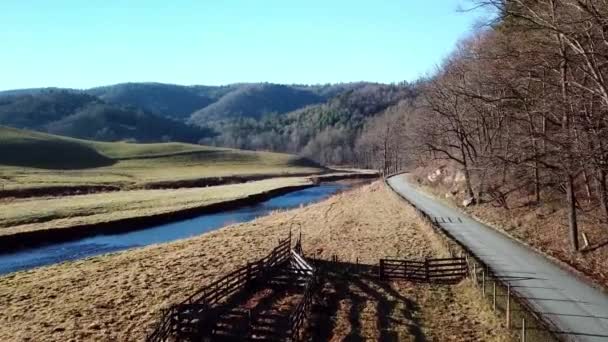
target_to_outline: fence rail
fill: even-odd
[[[289,316],[289,328],[288,332],[290,341],[297,341],[299,338],[300,331],[304,324],[305,319],[310,313],[313,302],[314,296],[317,290],[317,275],[315,274],[315,270],[303,257],[294,251],[292,251],[292,258],[291,267],[296,270],[295,273],[301,275],[305,275],[307,280],[303,297]]]
[[[147,341],[154,342],[167,341],[172,336],[178,332],[184,336],[196,332],[191,331],[194,325],[200,326],[203,321],[216,316],[218,312],[217,307],[229,298],[253,283],[263,278],[271,271],[280,265],[286,264],[290,259],[292,254],[291,247],[291,236],[287,239],[283,240],[266,256],[255,262],[246,265],[224,276],[201,289],[180,303],[161,311],[161,317],[154,331],[147,337]]]
[[[468,265],[465,258],[453,257],[454,258],[426,259],[423,261],[399,259],[380,259],[379,266],[379,275],[381,279],[404,279],[414,281],[445,282],[457,282],[464,278],[468,275]]]
[[[310,313],[313,302],[314,296],[317,290],[317,277],[311,277],[306,286],[303,297],[289,317],[289,341],[295,341],[299,340],[299,335],[302,328],[305,320]]]

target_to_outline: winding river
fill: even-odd
[[[56,243],[6,254],[0,255],[0,274],[4,274],[67,261],[154,244],[163,243],[198,235],[232,224],[250,221],[258,217],[266,215],[273,211],[281,209],[289,209],[319,201],[351,186],[343,183],[324,183],[318,186],[296,191],[253,205],[234,210],[212,214],[207,214],[197,217],[128,232],[94,236],[68,242]]]

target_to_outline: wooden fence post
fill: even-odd
[[[525,318],[522,318],[522,323],[521,340],[522,342],[526,342],[526,325]]]
[[[253,329],[252,308],[247,311],[248,315],[248,332],[251,333]]]
[[[507,293],[506,312],[506,319],[507,329],[510,329],[511,314],[510,305],[510,284],[507,284]]]

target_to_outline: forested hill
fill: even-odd
[[[325,98],[307,89],[303,89],[283,85],[269,84],[247,84],[241,86],[222,97],[214,103],[192,114],[190,120],[193,123],[201,125],[211,122],[224,121],[242,117],[257,119],[264,115],[274,113],[282,114],[312,104],[323,102]]]
[[[368,121],[383,114],[386,109],[395,106],[402,101],[409,102],[416,98],[415,86],[406,85],[360,84],[356,87],[345,91],[323,103],[308,106],[283,115],[277,114],[265,115],[258,119],[250,117],[239,117],[211,124],[210,126],[221,134],[206,141],[216,145],[246,149],[267,150],[298,153],[325,164],[354,164],[358,157],[355,152],[355,146]]]
[[[410,99],[415,95],[414,87],[406,84],[392,85],[359,82],[355,83],[316,85],[284,85],[265,83],[247,83],[222,86],[186,86],[156,83],[126,83],[83,90],[50,88],[23,89],[0,92],[0,124],[75,137],[109,141],[128,140],[149,142],[171,140],[189,142],[201,142],[222,146],[303,154],[321,163],[334,164],[352,163],[356,158],[353,149],[367,121],[403,100]]]
[[[218,99],[216,94],[207,94],[204,90],[191,87],[167,84],[153,83],[125,83],[114,85],[95,88],[85,91],[89,94],[97,96],[101,99],[110,103],[134,106],[145,110],[154,113],[172,117],[183,120],[186,119],[194,112],[209,105]]]
[[[94,96],[74,91],[51,89],[28,95],[14,95],[0,97],[0,124],[23,129],[29,129],[74,137],[106,141],[127,140],[146,142],[169,140],[188,142],[198,142],[201,138],[208,137],[214,134],[211,130],[205,128],[189,126],[184,123],[163,116],[150,113],[136,107],[111,104],[105,102]]]

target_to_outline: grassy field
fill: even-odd
[[[112,143],[81,140],[21,130],[0,126],[0,190],[24,189],[58,187],[106,186],[110,185],[122,188],[144,187],[148,184],[160,182],[175,182],[213,177],[246,176],[266,175],[273,176],[308,173],[312,174],[322,172],[322,168],[306,159],[287,154],[238,150],[179,143],[138,144],[120,142]]]
[[[345,261],[358,259],[366,263],[377,263],[380,257],[420,258],[447,255],[433,230],[419,220],[414,210],[399,200],[379,181],[370,185],[332,197],[326,201],[295,210],[280,212],[246,223],[227,227],[195,238],[11,274],[0,279],[0,340],[141,340],[154,324],[160,309],[182,300],[205,284],[214,280],[242,265],[264,255],[292,229],[297,232],[301,226],[305,253],[328,259],[334,254]],[[492,314],[487,304],[478,302],[467,281],[453,287],[404,283],[369,284],[355,283],[344,293],[328,320],[330,329],[327,333],[328,340],[337,341],[345,338],[376,339],[382,336],[395,336],[404,341],[434,340],[439,341],[506,341],[511,337]]]
[[[59,197],[40,197],[17,199],[1,202],[2,210],[0,214],[0,236],[31,231],[97,224],[101,222],[110,222],[128,218],[141,217],[178,212],[189,209],[204,207],[209,205],[228,201],[287,187],[310,185],[313,181],[303,177],[286,177],[236,184],[199,188],[151,190],[138,190],[106,192],[82,195]]]

